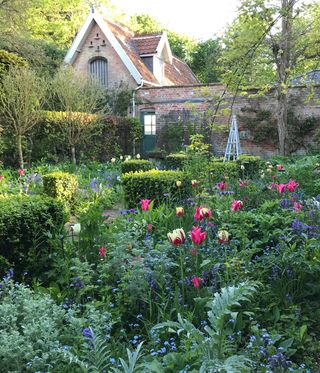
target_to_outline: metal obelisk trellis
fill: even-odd
[[[225,149],[224,161],[236,160],[241,153],[241,149],[239,135],[236,117],[236,115],[232,115],[232,121],[228,139],[226,150]]]

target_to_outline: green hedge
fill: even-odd
[[[254,177],[259,175],[259,169],[261,165],[262,161],[260,157],[259,156],[255,156],[243,154],[239,156],[236,162],[237,162],[239,170],[239,174],[240,176],[244,175],[244,176],[249,178]]]
[[[170,201],[175,202],[190,197],[192,193],[191,178],[181,171],[169,171],[149,170],[151,171],[130,173],[122,175],[126,202],[130,207],[136,206],[140,201],[142,199],[149,199],[161,202],[168,200],[168,194],[170,197]],[[182,182],[179,188],[176,183],[178,181]]]
[[[64,207],[62,203],[51,198],[38,196],[0,196],[0,263],[7,261],[18,271],[32,268],[35,272],[40,273],[43,268],[41,264],[42,259],[47,263],[48,257],[47,252],[49,248],[49,242],[54,233],[63,227],[66,217]],[[42,252],[44,256],[40,261],[41,254]],[[33,253],[29,252],[32,248]],[[0,267],[0,271],[4,269]]]
[[[151,161],[145,160],[134,159],[132,160],[128,160],[124,161],[121,165],[121,171],[124,175],[124,173],[140,171],[147,171],[152,169],[153,167],[153,165]]]
[[[166,166],[167,167],[171,169],[178,169],[182,170],[186,161],[188,160],[188,155],[184,153],[172,153],[167,156],[165,160]]]
[[[67,208],[72,208],[74,204],[74,199],[78,188],[78,184],[77,177],[72,174],[61,172],[52,172],[54,173],[47,174],[43,176],[44,193],[51,197],[55,198],[59,201],[63,202]]]
[[[238,178],[239,174],[238,170],[238,166],[236,162],[232,161],[222,162],[224,161],[212,161],[209,166],[209,169],[210,177],[213,183],[215,183],[220,181],[226,178],[233,179],[234,179]]]

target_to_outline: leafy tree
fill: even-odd
[[[25,136],[30,134],[37,123],[40,115],[40,111],[44,101],[45,93],[45,86],[42,80],[37,77],[32,71],[26,68],[19,68],[11,67],[2,80],[0,100],[1,119],[5,127],[9,127],[13,132],[15,138],[18,155],[19,166],[23,169],[24,165],[23,147],[22,143]]]
[[[228,88],[236,92],[240,89],[244,89],[254,86],[259,88],[261,92],[268,90],[271,86],[276,87],[278,104],[277,113],[277,122],[280,154],[287,154],[289,150],[287,123],[288,101],[288,88],[293,77],[300,72],[306,71],[315,65],[319,50],[312,56],[314,49],[310,41],[319,48],[319,41],[315,29],[319,23],[317,16],[318,6],[297,6],[297,0],[242,0],[238,18],[229,29],[223,41],[225,48],[222,55],[221,62],[225,70],[223,75],[224,81]]]
[[[63,120],[59,122],[61,132],[67,140],[71,153],[72,162],[76,164],[76,148],[82,144],[86,140],[96,134],[97,130],[96,121],[99,114],[97,110],[103,96],[103,88],[91,80],[84,79],[82,75],[70,66],[59,69],[52,83],[52,92],[55,105],[54,109],[64,113]]]
[[[218,66],[218,60],[220,56],[221,52],[221,48],[220,44],[219,39],[209,39],[209,40],[198,43],[194,49],[192,53],[190,66],[193,71],[202,83],[209,83],[218,82],[220,79],[221,72]]]

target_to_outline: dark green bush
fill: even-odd
[[[43,176],[44,193],[51,197],[55,198],[59,201],[63,202],[67,208],[72,208],[74,201],[75,195],[77,191],[78,185],[77,177],[72,174],[61,172],[52,172],[54,173],[47,174]]]
[[[0,264],[6,261],[11,265],[14,265],[15,270],[20,271],[31,268],[40,274],[42,267],[40,258],[47,255],[50,239],[57,231],[61,230],[66,219],[66,216],[63,204],[60,202],[48,197],[32,196],[6,196],[0,198],[0,256],[6,260],[0,260]],[[42,258],[46,262],[48,258]]]
[[[262,161],[260,157],[259,156],[255,156],[243,154],[239,156],[236,162],[237,162],[239,169],[239,173],[240,175],[244,174],[246,177],[251,178],[257,176],[259,173],[259,169],[261,165]]]
[[[131,159],[133,160],[128,160],[124,161],[121,165],[121,171],[124,175],[124,173],[140,171],[147,171],[152,169],[153,167],[152,163],[151,162],[147,160],[137,159]]]
[[[130,206],[134,206],[138,204],[141,199],[149,199],[161,202],[165,201],[170,195],[170,200],[173,202],[179,201],[181,198],[185,199],[191,196],[192,193],[191,178],[181,171],[166,171],[152,170],[144,172],[129,173],[122,175],[126,202]],[[177,186],[177,181],[181,181],[181,186]]]
[[[189,159],[188,155],[184,153],[171,153],[173,154],[169,154],[166,158],[165,161],[167,168],[174,169],[178,169],[182,170],[184,167],[185,162]]]
[[[218,182],[226,178],[233,179],[238,178],[239,174],[238,173],[238,166],[236,162],[230,161],[226,162],[220,161],[212,161],[209,166],[210,179],[211,178],[213,183]]]

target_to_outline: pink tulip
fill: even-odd
[[[278,171],[283,171],[284,169],[284,167],[282,165],[278,164],[277,163],[276,167]]]
[[[243,180],[239,180],[239,185],[240,187],[244,187],[247,186],[247,182]]]
[[[172,230],[174,231],[167,234],[168,239],[172,245],[177,246],[182,244],[185,242],[186,238],[184,230],[182,228],[178,229]]]
[[[151,233],[153,228],[153,226],[150,222],[147,227],[148,228],[148,232]]]
[[[287,184],[287,188],[289,192],[294,192],[294,191],[299,185],[299,183],[294,181],[295,180],[290,179],[289,183]]]
[[[0,174],[0,182],[2,182],[4,180],[4,176],[1,176]]]
[[[279,184],[278,186],[277,184],[277,189],[279,193],[284,193],[286,189],[287,185],[288,184]]]
[[[225,190],[226,189],[226,185],[225,181],[220,181],[222,182],[217,183],[217,187],[221,190]]]
[[[294,202],[294,203],[293,207],[294,211],[298,212],[301,211],[302,207],[302,205],[298,202]]]
[[[193,277],[192,280],[191,280],[195,288],[199,288],[201,283],[203,282],[203,279],[199,277]]]
[[[196,248],[192,248],[191,252],[192,256],[195,256],[197,253],[197,249]]]
[[[141,207],[142,210],[144,211],[148,211],[150,208],[150,204],[151,200],[145,199],[144,199],[140,201]]]
[[[231,205],[231,209],[232,211],[236,211],[240,210],[243,206],[243,202],[240,200],[233,200]]]
[[[20,176],[24,175],[25,174],[25,170],[23,169],[19,169],[18,172]]]
[[[207,233],[205,232],[201,232],[201,227],[193,227],[193,231],[191,231],[189,232],[193,243],[197,245],[200,245],[205,239],[207,235]]]

